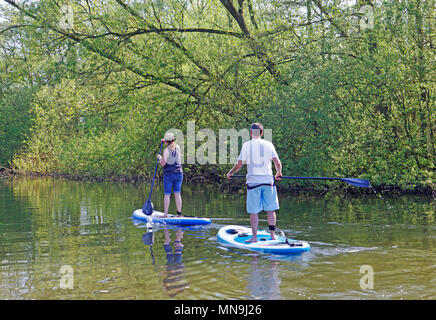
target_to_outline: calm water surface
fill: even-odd
[[[10,180],[0,180],[0,299],[436,299],[436,226],[432,199],[420,197],[386,197],[368,196],[356,198],[330,194],[323,197],[279,195],[281,207],[276,223],[289,237],[308,241],[313,248],[310,252],[296,256],[282,256],[252,253],[243,250],[226,248],[216,242],[216,233],[220,227],[229,224],[249,225],[249,218],[245,212],[245,194],[243,189],[237,193],[222,192],[218,189],[201,185],[185,185],[183,191],[184,213],[212,218],[212,224],[205,227],[157,227],[153,234],[153,245],[148,244],[145,225],[131,220],[132,211],[141,207],[149,193],[149,184],[136,185],[120,183],[83,183],[51,178],[21,178]],[[156,209],[162,210],[163,187],[158,184],[152,199]],[[373,289],[362,288],[360,284],[370,285],[370,273],[360,273],[362,266],[368,266],[373,272]],[[260,227],[267,228],[266,216],[261,214]],[[167,254],[163,244],[169,244],[174,251]],[[181,239],[183,249],[181,255],[179,244],[174,244],[175,239]],[[174,199],[170,209],[175,212]]]

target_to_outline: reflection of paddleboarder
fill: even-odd
[[[163,247],[166,254],[166,261],[165,268],[162,273],[163,277],[162,283],[164,291],[171,297],[172,297],[184,291],[184,289],[189,287],[189,282],[187,282],[184,276],[184,266],[182,262],[182,253],[184,245],[181,242],[183,235],[183,230],[179,229],[175,232],[174,251],[171,242],[170,232],[165,225],[164,230],[165,239]],[[152,247],[154,243],[154,235],[152,225],[151,223],[147,223],[147,232],[142,235],[142,240],[145,245],[150,246],[150,252],[152,260],[152,264],[155,265],[155,259],[153,253]]]
[[[253,259],[250,265],[250,271],[248,274],[248,279],[247,290],[250,294],[249,299],[256,299],[277,300],[282,298],[280,288],[281,280],[279,276],[279,262],[275,261],[271,261],[270,263],[265,265],[261,264],[257,256],[253,256]]]
[[[177,230],[175,234],[174,247],[174,252],[173,254],[173,249],[170,244],[171,242],[170,234],[167,228],[165,228],[164,231],[165,236],[164,249],[167,255],[167,263],[170,264],[176,263],[177,264],[181,264],[182,262],[182,253],[184,245],[180,242],[183,237],[183,231],[180,229]]]
[[[155,262],[155,261],[153,253],[152,246],[154,242],[154,235],[152,225],[151,223],[147,223],[147,232],[143,234],[142,239],[143,243],[146,245],[150,246],[150,254],[152,259],[152,263],[154,266]]]
[[[164,232],[165,236],[164,249],[166,253],[167,264],[166,265],[165,277],[163,280],[163,288],[171,298],[178,294],[184,291],[184,289],[189,287],[189,283],[185,280],[184,273],[184,266],[182,262],[182,253],[184,245],[181,242],[183,235],[183,230],[179,229],[175,232],[174,249],[171,245],[171,241],[170,234],[169,230],[165,226]]]

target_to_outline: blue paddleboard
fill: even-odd
[[[265,230],[258,230],[257,235],[258,242],[248,243],[245,241],[251,238],[252,234],[251,228],[234,225],[230,225],[221,228],[218,232],[217,238],[220,243],[237,248],[265,253],[280,254],[300,254],[310,250],[310,245],[306,242],[287,238],[281,235],[276,235],[276,239],[272,240],[269,232]]]
[[[145,215],[141,209],[138,209],[133,212],[133,218],[141,220],[147,222],[151,219],[152,222],[169,224],[176,225],[206,225],[211,223],[211,220],[208,218],[194,217],[184,216],[178,217],[180,216],[168,214],[167,217],[163,217],[164,213],[154,210],[151,215]]]

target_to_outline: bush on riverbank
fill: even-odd
[[[1,21],[0,88],[0,109],[1,165],[11,165],[17,173],[57,174],[64,176],[101,179],[149,177],[153,172],[160,140],[167,129],[178,128],[187,136],[187,121],[195,121],[197,130],[210,129],[218,135],[219,129],[244,129],[257,120],[272,130],[272,137],[287,175],[352,177],[369,179],[375,187],[388,185],[403,189],[434,189],[435,120],[434,115],[435,77],[433,41],[434,22],[428,14],[432,8],[432,1],[386,2],[372,6],[371,16],[356,14],[363,6],[349,7],[346,1],[326,2],[278,3],[245,1],[238,12],[230,2],[211,1],[200,5],[183,6],[178,2],[162,2],[167,5],[157,7],[150,1],[128,5],[122,2],[98,4],[86,11],[73,7],[76,16],[74,28],[64,32],[55,23],[60,12],[47,0],[34,3],[29,8],[13,10],[7,7],[0,9],[7,20]],[[214,182],[232,166],[228,165],[185,165],[187,179]],[[197,151],[207,141],[196,138]],[[11,108],[23,111],[10,118]]]

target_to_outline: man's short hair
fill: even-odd
[[[250,128],[250,131],[254,133],[254,135],[259,136],[263,134],[263,129],[264,131],[263,125],[260,123],[253,123]]]

